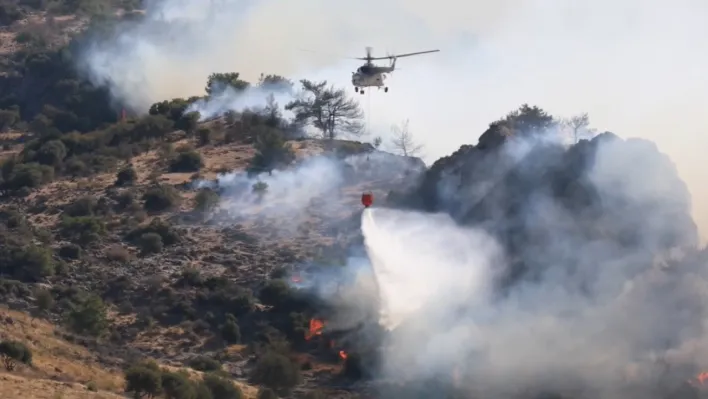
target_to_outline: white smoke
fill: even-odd
[[[94,80],[110,87],[115,96],[142,110],[157,101],[203,94],[207,76],[214,72],[240,72],[245,79],[255,82],[261,73],[276,73],[291,78],[327,79],[338,86],[350,87],[350,74],[360,62],[341,58],[364,56],[364,46],[374,46],[374,55],[384,55],[387,50],[398,53],[438,48],[442,52],[398,60],[399,70],[390,77],[390,93],[372,91],[361,98],[374,135],[386,135],[391,124],[409,118],[411,131],[425,145],[428,162],[457,149],[460,144],[472,144],[489,122],[524,103],[536,104],[559,116],[588,111],[594,128],[654,140],[673,159],[693,193],[696,221],[705,230],[708,226],[708,191],[704,190],[703,148],[708,147],[703,114],[708,102],[708,41],[708,3],[694,0],[581,0],[570,2],[548,0],[458,1],[365,0],[351,3],[319,0],[290,1],[204,0],[148,0],[143,22],[122,27],[117,34],[86,49],[83,61]]]
[[[296,167],[284,170],[274,170],[271,174],[262,172],[252,176],[243,171],[232,172],[217,176],[216,182],[198,181],[195,187],[219,187],[222,200],[219,206],[228,216],[219,220],[223,223],[230,223],[261,218],[278,220],[277,227],[280,232],[295,233],[299,227],[311,217],[332,211],[330,207],[339,206],[338,200],[339,194],[337,189],[345,182],[342,164],[323,156],[319,156],[306,159]],[[258,195],[253,186],[259,182],[267,184],[264,195]]]
[[[263,87],[259,86],[251,87],[238,91],[228,85],[226,87],[216,90],[209,96],[198,100],[192,103],[185,111],[185,113],[195,112],[199,112],[200,116],[200,120],[206,120],[220,116],[229,111],[242,111],[248,109],[255,111],[261,111],[265,109],[269,106],[277,106],[278,112],[283,112],[282,107],[294,98],[294,94],[286,87]],[[285,111],[284,116],[289,117],[290,112]]]
[[[611,208],[615,202],[632,204],[618,220],[593,221],[592,225],[612,229],[612,222],[636,232],[639,242],[624,248],[609,238],[586,239],[580,232],[591,224],[539,193],[523,200],[527,206],[517,219],[538,227],[539,240],[547,243],[542,248],[529,241],[520,253],[509,254],[482,229],[460,226],[447,216],[386,209],[369,209],[362,217],[362,231],[380,297],[380,323],[391,330],[382,364],[385,377],[412,382],[461,373],[466,391],[486,397],[523,397],[524,392],[557,392],[573,395],[580,389],[586,397],[609,398],[659,398],[664,394],[655,388],[662,383],[663,361],[669,362],[680,384],[708,362],[702,355],[708,352],[708,340],[704,321],[708,314],[708,277],[703,260],[688,258],[667,267],[657,255],[663,238],[671,230],[665,218],[686,211],[684,188],[675,186],[676,179],[665,172],[672,169],[650,163],[662,161],[647,150],[648,143],[629,141],[623,145],[610,141],[600,143],[592,165],[585,175],[598,191],[605,207]],[[516,256],[522,256],[525,263],[539,269],[535,278],[517,283],[500,296],[498,278],[511,268]],[[510,156],[526,157],[526,145],[510,146]],[[692,243],[690,231],[683,242]]]
[[[656,355],[665,356],[670,352],[661,350],[662,345],[676,337],[689,338],[693,349],[705,353],[708,345],[693,319],[705,317],[705,276],[687,275],[671,283],[663,272],[652,269],[633,280],[624,282],[620,291],[606,290],[591,299],[566,290],[560,265],[555,265],[541,281],[518,288],[508,297],[498,302],[491,295],[495,276],[504,265],[498,245],[482,232],[463,229],[440,217],[431,217],[410,212],[375,210],[371,215],[363,217],[363,229],[382,301],[382,324],[395,327],[382,363],[385,376],[397,379],[419,380],[442,375],[450,376],[456,370],[462,370],[466,379],[474,376],[473,384],[477,390],[506,395],[533,387],[555,390],[577,388],[574,384],[607,391],[603,397],[621,397],[616,390],[631,377],[632,367],[643,373],[641,384],[660,377]],[[606,270],[599,279],[615,279],[626,265],[614,264],[615,270]],[[685,352],[677,362],[705,364],[705,360]],[[655,292],[668,286],[690,290],[682,293]],[[677,301],[682,299],[697,304],[685,312]],[[666,324],[669,316],[674,322]],[[676,324],[680,319],[687,324]]]

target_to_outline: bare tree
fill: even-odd
[[[578,141],[578,133],[582,130],[586,129],[589,125],[589,117],[587,113],[583,113],[571,117],[564,121],[564,124],[570,128],[573,132],[574,142],[577,143]]]
[[[405,120],[399,125],[395,125],[391,128],[393,135],[391,143],[403,156],[415,156],[419,155],[423,147],[423,146],[416,143],[409,129],[409,121]]]
[[[334,139],[341,134],[359,136],[364,133],[363,114],[357,102],[347,96],[346,90],[336,89],[332,86],[327,86],[326,80],[317,83],[307,80],[300,80],[303,87],[300,98],[287,104],[284,109],[293,111],[295,115],[295,122],[299,124],[311,123],[316,128],[320,130],[324,138]]]

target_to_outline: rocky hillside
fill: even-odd
[[[359,240],[358,225],[361,192],[370,191],[382,198],[389,188],[406,188],[422,170],[422,163],[378,152],[348,157],[317,140],[301,140],[290,143],[301,165],[269,175],[252,178],[244,170],[253,155],[251,145],[212,143],[195,148],[184,135],[174,134],[168,147],[131,157],[130,166],[119,169],[119,173],[101,173],[85,178],[58,179],[20,197],[7,196],[3,207],[5,239],[37,248],[20,256],[33,258],[31,270],[21,269],[17,256],[7,252],[6,275],[17,280],[3,280],[3,301],[18,310],[33,311],[37,306],[37,292],[51,297],[53,304],[45,316],[59,323],[86,307],[99,312],[100,319],[70,321],[70,329],[82,336],[107,336],[101,351],[115,362],[148,356],[173,365],[186,365],[200,356],[216,356],[233,377],[248,379],[252,367],[246,346],[226,356],[221,332],[232,316],[238,319],[236,342],[255,342],[261,326],[279,319],[269,309],[282,299],[258,298],[271,276],[292,274],[315,259],[326,263],[345,257],[352,242]],[[197,173],[170,172],[166,160],[191,150],[204,166]],[[303,339],[309,318],[302,316],[302,327],[289,326],[291,339]],[[210,129],[218,135],[222,121],[211,121]],[[263,193],[254,193],[253,185],[259,182],[267,187]],[[298,190],[292,184],[305,185],[306,191]],[[40,278],[41,285],[24,284]],[[360,145],[342,142],[342,148]]]
[[[427,170],[421,160],[378,151],[372,144],[338,139],[360,125],[361,111],[345,92],[321,82],[302,81],[299,100],[279,105],[270,96],[266,108],[231,110],[213,115],[200,114],[220,90],[238,96],[296,85],[283,77],[267,75],[258,82],[244,82],[236,72],[212,74],[203,96],[161,101],[146,109],[128,113],[106,88],[93,85],[79,66],[81,46],[142,14],[124,12],[133,1],[55,1],[51,7],[28,1],[0,2],[0,145],[0,301],[3,305],[0,350],[5,365],[0,392],[3,398],[78,397],[88,392],[97,397],[137,396],[198,399],[406,397],[467,397],[485,382],[476,374],[446,376],[407,383],[379,380],[383,345],[391,338],[378,327],[376,302],[357,297],[365,322],[334,330],[330,326],[350,313],[322,299],[319,288],[346,295],[351,276],[344,273],[353,253],[362,254],[360,194],[372,191],[376,205],[446,213],[461,225],[485,231],[500,243],[508,260],[499,264],[495,314],[502,319],[508,297],[530,307],[531,321],[556,316],[590,348],[596,339],[633,360],[660,357],[675,366],[670,373],[642,381],[641,388],[657,382],[652,399],[697,397],[700,386],[693,377],[708,367],[699,355],[705,346],[702,333],[706,252],[696,248],[696,230],[689,216],[690,196],[668,159],[649,141],[621,139],[609,132],[568,147],[557,141],[558,121],[537,107],[524,106],[492,124],[475,145],[465,145]],[[523,387],[521,398],[572,398],[556,374]],[[491,370],[494,364],[469,362],[470,369]],[[344,117],[344,130],[329,122]],[[581,298],[584,309],[570,308]],[[454,321],[466,320],[461,310]],[[454,342],[461,354],[464,342]]]
[[[253,397],[259,389],[263,395],[352,397],[350,383],[343,382],[344,348],[330,338],[312,339],[311,322],[324,310],[310,294],[298,291],[293,280],[304,269],[343,264],[352,243],[361,239],[358,229],[361,192],[370,191],[381,200],[390,189],[407,189],[425,169],[421,161],[378,152],[370,145],[352,141],[303,139],[301,122],[296,125],[282,117],[283,104],[264,110],[241,110],[206,119],[187,108],[208,96],[162,102],[127,115],[103,87],[93,86],[82,72],[79,61],[83,45],[142,14],[126,14],[115,6],[130,8],[127,2],[55,2],[55,9],[37,9],[28,2],[1,3],[3,51],[0,55],[0,135],[2,172],[0,182],[0,301],[9,307],[52,322],[68,339],[84,346],[122,380],[112,391],[173,397],[226,398]],[[15,335],[2,337],[2,352],[19,363],[12,376],[37,367],[30,359],[47,357],[46,349]],[[211,75],[207,85],[242,90],[252,86],[233,73]],[[29,392],[36,397],[43,397],[30,380],[13,379],[13,394]],[[206,376],[187,379],[169,373],[169,367],[189,367]],[[318,102],[300,104],[299,112],[307,119]],[[330,101],[348,100],[329,89]],[[287,79],[268,76],[264,86]],[[346,360],[358,364],[354,354]]]

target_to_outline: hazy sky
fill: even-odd
[[[149,2],[147,22],[134,29],[124,30],[112,45],[104,43],[87,54],[94,77],[112,82],[116,94],[139,106],[167,98],[201,94],[208,73],[238,71],[253,80],[262,72],[315,79],[322,78],[352,90],[349,77],[359,62],[342,58],[364,56],[364,46],[373,46],[375,55],[384,55],[387,51],[408,52],[438,48],[442,52],[399,60],[400,69],[389,78],[390,93],[372,91],[360,97],[374,135],[388,134],[390,124],[409,118],[412,131],[425,146],[428,163],[457,149],[462,144],[474,144],[489,123],[524,103],[539,105],[558,117],[588,111],[594,128],[613,131],[624,137],[634,136],[652,139],[673,159],[693,193],[696,218],[704,233],[708,232],[708,205],[708,190],[702,187],[708,174],[702,163],[703,150],[708,147],[705,131],[707,123],[701,114],[708,104],[708,2],[697,0],[509,0],[483,1],[361,0],[356,2],[263,0],[251,1],[158,0]]]

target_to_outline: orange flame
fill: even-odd
[[[317,319],[311,319],[309,325],[309,329],[307,333],[305,335],[305,339],[308,340],[312,339],[313,337],[317,335],[321,335],[324,327],[324,321]]]
[[[291,277],[291,281],[295,283],[301,283],[302,281],[301,277],[298,275],[294,275]]]
[[[708,378],[708,372],[701,372],[695,377],[702,386]]]
[[[339,356],[342,360],[346,360],[348,356],[348,355],[344,350],[340,350],[339,352]]]

